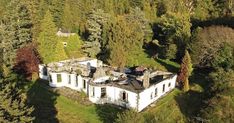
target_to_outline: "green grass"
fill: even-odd
[[[110,122],[115,120],[113,119],[116,119],[118,113],[123,111],[124,110],[118,108],[118,107],[111,105],[97,105],[93,104],[89,105],[85,105],[78,101],[73,100],[66,97],[58,94],[52,91],[50,87],[48,86],[48,82],[43,81],[39,80],[41,81],[34,82],[31,86],[29,92],[28,90],[28,95],[30,104],[34,106],[35,110],[34,110],[33,114],[36,118],[35,122],[38,123],[53,123],[57,122],[72,123],[93,123]]]
[[[177,96],[182,93],[182,92],[177,89],[176,89],[164,97],[160,99],[159,100],[154,107],[150,107],[144,112],[143,113],[144,115],[153,114],[153,115],[156,119],[155,123],[156,122],[174,123],[176,122],[186,122],[186,118],[182,112],[180,110],[180,106],[178,104],[177,100],[174,98]]]
[[[57,104],[55,106],[59,112],[58,113],[57,118],[58,118],[60,122],[68,123],[68,122],[72,123],[73,122],[78,122],[82,123],[86,122],[91,123],[99,123],[101,122],[96,112],[96,110],[95,105],[87,106],[82,105],[71,100],[63,96],[59,96],[57,99]]]
[[[156,59],[156,60],[160,65],[165,67],[167,71],[177,73],[179,71],[180,65],[177,63],[169,60],[161,59],[157,58],[159,59]]]
[[[131,66],[140,65],[155,69],[156,70],[167,70],[167,69],[153,58],[148,57],[148,55],[146,53],[142,52],[143,53],[139,53],[136,57],[132,58],[131,62],[129,63],[132,63],[128,65]]]

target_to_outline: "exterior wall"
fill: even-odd
[[[39,76],[41,79],[48,80],[48,76],[43,74],[43,70],[45,66],[46,65],[41,64],[40,66],[39,64]]]
[[[88,86],[89,80],[90,79],[86,79],[79,75],[77,76],[76,74],[72,74],[64,72],[60,72],[62,73],[50,73],[50,76],[51,78],[49,83],[51,87],[68,87],[75,90],[79,91],[83,91],[87,93]],[[61,78],[62,80],[61,82],[57,82],[57,75],[60,74],[61,74]],[[69,75],[71,80],[69,84],[69,77]],[[84,81],[85,79],[85,83],[84,85]],[[85,89],[84,87],[85,84]]]
[[[89,89],[90,92],[89,96],[89,100],[94,103],[101,104],[105,103],[109,103],[125,107],[130,108],[137,109],[137,94],[133,92],[129,91],[116,87],[110,86],[101,87],[95,86],[91,86],[90,84]],[[119,95],[121,95],[124,90],[128,96],[127,95],[128,101],[126,102],[121,100],[121,96]],[[106,88],[106,98],[101,98],[101,88]],[[95,95],[93,97],[92,93],[92,89],[93,87],[95,91]]]
[[[173,78],[165,80],[155,85],[150,87],[147,89],[146,89],[139,94],[139,102],[138,111],[141,111],[149,105],[154,102],[161,97],[170,91],[175,88],[176,80],[177,75],[176,74]],[[157,96],[155,96],[155,90],[157,87]],[[165,90],[163,93],[163,86],[165,83]],[[168,87],[169,83],[171,83],[170,87]],[[152,99],[151,97],[152,94]]]

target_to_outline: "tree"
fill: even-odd
[[[38,54],[36,49],[34,45],[30,44],[31,45],[28,45],[24,47],[17,50],[16,59],[16,63],[14,67],[14,70],[18,73],[22,75],[28,79],[31,80],[33,73],[37,73],[39,71],[38,66],[40,62]]]
[[[35,108],[27,106],[26,101],[26,97],[19,88],[17,84],[21,82],[17,82],[22,80],[17,80],[18,77],[16,75],[12,74],[11,75],[7,77],[0,80],[0,118],[0,122],[21,122],[25,123],[27,122],[31,122],[35,119],[31,115],[34,109]]]
[[[176,44],[169,44],[169,46],[167,48],[165,56],[167,59],[176,59],[176,55],[178,50],[177,49],[177,48]]]
[[[47,11],[43,20],[42,19],[41,28],[41,32],[40,32],[38,40],[39,44],[39,53],[41,57],[43,62],[47,64],[48,63],[58,60],[55,55],[57,54],[56,49],[59,48],[57,44],[62,42],[60,42],[58,41],[58,37],[56,35],[57,28],[56,27],[54,21],[53,23],[53,18],[50,12],[51,11]]]
[[[137,7],[133,9],[130,9],[130,13],[127,15],[126,16],[126,20],[130,23],[138,23],[138,24],[140,27],[143,32],[144,30],[144,38],[145,42],[148,42],[152,40],[152,36],[153,36],[152,30],[149,24],[149,20],[146,19],[145,14],[140,8]]]
[[[181,86],[183,90],[183,91],[187,92],[189,89],[189,76],[191,75],[192,71],[193,70],[190,56],[187,50],[186,49],[185,54],[182,60],[181,66],[177,80]]]
[[[101,52],[101,48],[102,40],[101,36],[103,32],[102,28],[107,21],[109,17],[108,16],[103,10],[99,9],[96,11],[93,10],[91,14],[89,15],[88,22],[88,30],[90,34],[87,42],[86,43],[85,41],[86,45],[84,45],[85,49],[84,51],[91,57],[95,57]]]
[[[231,28],[220,26],[212,26],[210,27],[206,27],[202,29],[200,28],[194,31],[194,33],[192,37],[190,45],[191,53],[191,57],[194,65],[198,66],[199,67],[215,67],[211,64],[215,65],[214,61],[221,62],[214,59],[218,58],[221,55],[225,44],[229,45],[229,47],[233,49],[234,47],[234,41],[233,43],[234,35],[234,30]],[[228,57],[232,54],[226,55],[228,54],[224,55],[228,59]]]
[[[133,122],[138,123],[143,123],[144,122],[144,118],[140,114],[133,110],[128,110],[120,114],[117,114],[118,119],[117,117],[116,122],[118,123],[135,123]]]
[[[144,32],[141,27],[141,25],[137,22],[139,21],[132,21],[134,20],[128,21],[127,18],[124,16],[118,16],[117,18],[117,22],[112,25],[114,25],[111,30],[111,34],[109,36],[109,43],[108,47],[110,48],[110,54],[109,63],[115,65],[117,65],[116,62],[127,62],[125,63],[121,63],[122,66],[124,64],[130,66],[139,65],[138,59],[139,53],[140,55],[143,51],[143,49],[142,49],[144,41],[143,42],[144,36]],[[119,54],[124,54],[121,59],[123,59],[123,61],[114,61],[114,55],[118,55],[116,54],[121,55]]]
[[[209,97],[205,102],[206,106],[201,110],[200,115],[203,118],[201,119],[207,120],[210,122],[233,122],[234,120],[233,113],[234,115],[234,105],[233,101],[234,97],[234,90],[233,86],[234,80],[234,74],[233,70],[225,70],[221,68],[220,68],[210,74],[209,77],[210,77],[212,81],[209,87],[210,88],[208,91],[207,95],[209,95]]]
[[[65,51],[64,46],[61,40],[59,40],[56,45],[54,55],[53,53],[54,60],[53,58],[53,62],[59,61],[67,59],[67,55]]]
[[[179,59],[183,56],[183,52],[188,42],[191,35],[191,29],[190,31],[191,25],[190,20],[190,16],[188,12],[183,12],[183,14],[179,13],[181,12],[176,13],[172,12],[169,12],[161,16],[159,24],[159,26],[162,30],[163,35],[165,39],[163,39],[164,41],[162,42],[161,40],[161,44],[165,45],[165,47],[169,47],[170,44],[175,44],[177,45],[177,49],[182,49],[177,51],[176,51],[178,55],[177,54],[177,59]]]
[[[72,31],[72,30],[74,27],[74,22],[72,22],[73,20],[73,16],[71,11],[70,4],[69,5],[68,1],[69,0],[65,1],[65,3],[62,16],[62,24],[63,28],[65,28],[67,30]]]
[[[233,68],[234,68],[234,48],[229,45],[230,44],[224,43],[219,50],[217,56],[215,57],[214,58],[211,62],[211,65],[212,67],[217,69],[218,68],[222,68],[227,70]]]
[[[50,10],[52,14],[53,12],[53,19],[57,27],[58,25],[58,27],[62,26],[61,22],[63,21],[61,21],[63,12],[64,8],[63,10],[64,6],[64,0],[51,0]]]
[[[194,7],[193,13],[191,17],[193,20],[197,20],[202,21],[206,20],[212,16],[212,15],[209,13],[213,11],[214,7],[212,1],[213,0],[196,0],[194,4],[195,8]]]
[[[36,42],[36,41],[38,37],[38,35],[40,31],[40,22],[42,18],[39,12],[40,12],[40,8],[39,10],[40,6],[39,5],[40,1],[36,0],[29,0],[31,1],[26,0],[22,0],[25,5],[28,9],[28,13],[29,13],[32,25],[32,41],[35,42]]]
[[[28,43],[31,42],[32,38],[31,30],[32,26],[28,11],[26,7],[21,1],[17,0],[11,0],[8,6],[7,12],[6,10],[5,15],[1,24],[2,32],[2,33],[4,36],[2,38],[1,45],[3,56],[3,61],[7,66],[12,67],[12,66],[14,63],[15,54],[16,50],[24,46]]]
[[[74,35],[67,38],[67,45],[65,49],[67,53],[70,58],[77,58],[81,56],[82,56],[81,47],[83,44],[83,42],[77,34]]]

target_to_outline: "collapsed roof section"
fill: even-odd
[[[114,86],[128,90],[134,92],[140,92],[147,88],[160,82],[166,79],[168,79],[172,78],[175,74],[169,72],[148,70],[147,68],[140,67],[142,68],[137,67],[129,72],[129,68],[127,72],[122,72],[115,70],[117,69],[110,66],[104,65],[101,63],[103,62],[96,59],[83,57],[83,58],[67,60],[58,62],[54,62],[47,65],[48,71],[57,73],[64,72],[69,72],[67,73],[82,75],[82,76],[87,77],[91,79],[90,84],[97,86],[103,86],[105,85]],[[139,74],[140,71],[143,74]]]

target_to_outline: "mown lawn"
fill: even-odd
[[[90,104],[86,105],[79,102],[81,101],[76,101],[68,98],[62,95],[60,95],[53,91],[51,89],[47,84],[48,84],[48,82],[40,80],[35,82],[31,86],[30,90],[28,91],[28,95],[30,104],[34,106],[35,110],[33,113],[36,118],[35,122],[38,123],[54,123],[58,122],[67,123],[90,123],[113,122],[116,118],[118,113],[123,111],[124,110],[116,106],[110,105],[100,105]]]

